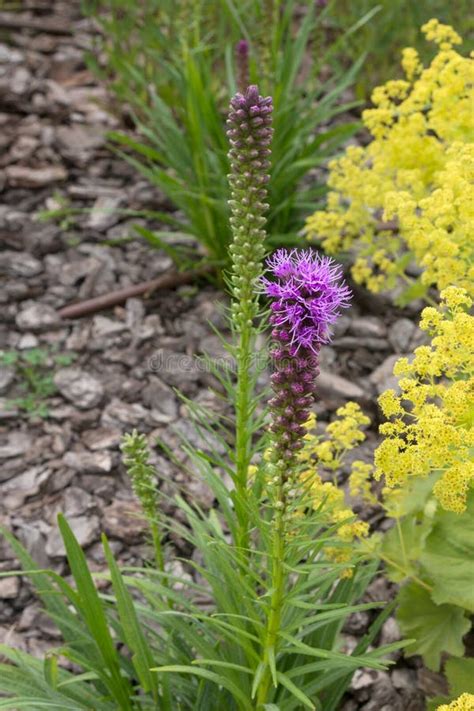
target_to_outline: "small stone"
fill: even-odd
[[[103,516],[105,531],[107,535],[129,543],[140,542],[147,530],[147,523],[145,522],[143,513],[140,503],[134,500],[129,501],[115,500],[111,505],[104,509]]]
[[[92,257],[88,258],[77,260],[64,264],[58,272],[58,281],[65,286],[75,286],[78,282],[97,270],[101,265],[100,261]]]
[[[388,645],[401,640],[401,634],[400,629],[396,620],[394,617],[389,617],[385,622],[382,627],[380,635],[380,646]]]
[[[416,671],[412,669],[408,669],[396,669],[392,671],[391,675],[391,679],[393,686],[397,689],[401,689],[412,690],[416,689],[417,679]]]
[[[10,276],[27,278],[32,277],[42,272],[43,268],[40,261],[27,252],[6,251],[0,253],[0,274],[6,274]]]
[[[111,454],[107,451],[93,453],[85,450],[78,452],[69,452],[65,454],[63,461],[65,465],[81,473],[97,473],[101,474],[108,473],[112,470],[113,462]]]
[[[225,454],[225,446],[218,438],[208,431],[187,419],[181,418],[173,427],[173,432],[177,433],[181,442],[185,442],[198,450],[211,453]]]
[[[352,689],[357,690],[364,689],[373,686],[375,682],[375,672],[371,670],[358,669],[354,674],[350,685]]]
[[[73,517],[68,518],[68,523],[72,530],[80,546],[85,548],[90,545],[98,538],[100,531],[100,526],[99,519],[96,515]],[[50,558],[65,557],[65,551],[62,539],[59,531],[56,526],[52,530],[47,540],[45,549],[47,554]]]
[[[84,490],[93,492],[94,496],[98,497],[107,503],[109,503],[116,493],[117,483],[114,477],[105,475],[91,474],[85,474],[80,476],[80,483]]]
[[[39,617],[42,613],[44,614],[39,605],[34,603],[25,607],[22,612],[17,625],[17,630],[22,631],[27,631],[32,628],[37,626],[37,621]]]
[[[31,302],[20,311],[16,317],[16,324],[21,330],[28,331],[36,331],[43,330],[58,324],[60,320],[56,311],[49,305],[37,302]]]
[[[348,699],[342,703],[342,706],[340,707],[340,711],[358,711],[359,706],[357,702],[353,699]]]
[[[36,169],[18,165],[13,165],[5,167],[5,172],[8,183],[11,187],[38,188],[57,182],[64,181],[67,177],[67,172],[63,166],[59,165],[54,165]]]
[[[77,368],[65,368],[58,371],[54,377],[54,383],[63,397],[68,400],[80,409],[90,409],[97,405],[102,399],[104,394],[104,390],[101,382],[87,372]]]
[[[48,481],[51,475],[51,470],[44,466],[38,465],[28,469],[21,474],[12,478],[2,485],[2,502],[7,509],[16,509],[22,505],[26,499],[39,493],[44,484]]]
[[[14,368],[8,366],[4,366],[0,365],[0,393],[5,393],[13,381],[15,376],[15,372]]]
[[[184,384],[197,382],[201,374],[201,367],[199,361],[195,357],[182,353],[173,352],[166,349],[161,349],[151,356],[148,361],[148,366],[150,371],[158,374],[161,379],[167,384],[173,387],[177,387],[182,389]]]
[[[31,438],[27,433],[19,432],[9,432],[6,442],[0,445],[0,460],[10,459],[17,456],[26,454],[32,443]]]
[[[383,338],[386,336],[387,330],[385,325],[382,320],[376,317],[367,316],[365,317],[358,317],[351,320],[350,329],[351,333],[360,337],[366,337]]]
[[[343,626],[343,632],[355,635],[360,635],[366,632],[369,626],[370,622],[370,617],[368,613],[364,611],[360,611],[351,614],[345,622]]]
[[[369,381],[376,387],[378,393],[380,394],[388,389],[398,389],[398,378],[393,375],[393,368],[400,356],[398,355],[391,355],[384,360],[381,365],[374,370],[369,377]]]
[[[93,497],[87,492],[80,488],[75,486],[71,486],[66,489],[64,493],[63,504],[64,513],[67,518],[72,517],[76,517],[86,513],[94,504]]]
[[[318,380],[318,392],[324,397],[346,400],[366,400],[368,396],[360,386],[334,373],[321,370]]]
[[[13,625],[9,624],[10,625],[0,625],[0,639],[1,643],[7,645],[12,648],[21,651],[25,651],[25,641],[24,637],[16,632]]]
[[[16,346],[18,350],[27,350],[32,348],[36,348],[39,344],[39,340],[35,335],[30,333],[25,333],[27,334],[21,335],[19,340]]]
[[[4,398],[0,398],[0,421],[18,417],[20,413],[19,409],[14,405],[9,400]]]
[[[80,154],[82,159],[82,154],[87,153],[104,145],[106,140],[104,131],[98,126],[88,126],[77,124],[70,126],[64,125],[57,128],[56,133],[56,137],[60,148],[65,155],[74,157]]]
[[[16,64],[21,64],[24,60],[24,54],[18,50],[14,48],[9,46],[8,44],[0,43],[0,63],[5,64],[11,65]]]
[[[39,527],[40,526],[45,525],[40,522],[39,526],[36,522],[35,525],[30,524],[22,520],[21,527],[18,532],[18,537],[30,555],[40,567],[48,567],[48,558],[45,552],[45,537]]]
[[[32,136],[25,135],[18,138],[18,139],[11,148],[9,154],[9,163],[23,162],[29,159],[34,154],[40,143],[38,139]]]
[[[416,329],[415,324],[410,320],[406,318],[401,318],[396,320],[389,330],[388,338],[390,343],[396,352],[399,353],[406,352],[409,348],[410,342]]]
[[[338,338],[344,335],[348,330],[353,320],[348,316],[343,314],[342,313],[336,321],[333,327],[332,332],[334,338]]]
[[[116,224],[120,220],[120,215],[118,209],[123,199],[122,196],[113,197],[103,196],[99,196],[96,200],[90,214],[87,224],[87,226],[100,232],[104,231]]]
[[[386,672],[378,671],[374,673],[374,681],[370,693],[370,700],[361,707],[361,711],[382,711],[383,708],[386,711],[402,711],[403,706],[399,703],[401,700],[392,685],[389,675]]]
[[[449,692],[448,683],[444,674],[430,670],[423,666],[421,666],[417,671],[417,688],[424,692],[428,697],[441,696],[446,696]]]
[[[103,426],[116,426],[121,424],[134,427],[144,423],[149,417],[149,411],[138,403],[130,404],[115,398],[106,406],[101,418]]]
[[[92,327],[92,336],[95,338],[101,338],[114,336],[123,332],[127,327],[125,323],[121,321],[119,321],[99,315],[93,318]]]
[[[144,404],[152,409],[152,417],[158,423],[167,423],[176,419],[178,415],[178,404],[176,398],[172,389],[165,384],[157,377],[151,376],[148,381],[148,383],[143,390],[143,398]]]
[[[371,351],[384,351],[389,350],[389,345],[386,339],[367,336],[346,336],[333,340],[333,346],[337,348],[350,349],[358,349],[363,347]]]
[[[13,577],[0,578],[0,600],[5,599],[16,599],[18,595],[20,588],[20,582],[18,576],[11,576]]]
[[[220,337],[214,334],[212,334],[200,339],[199,351],[214,361],[220,362],[231,365],[235,365],[235,359],[231,357],[230,353],[226,348]]]
[[[118,447],[121,441],[122,435],[121,430],[114,428],[100,427],[95,429],[89,430],[83,433],[82,438],[83,442],[90,450],[94,451],[108,449],[114,449]]]
[[[142,299],[136,298],[129,298],[126,303],[126,324],[129,329],[134,332],[137,332],[141,325],[145,316],[145,306]]]

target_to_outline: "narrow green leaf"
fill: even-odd
[[[123,631],[125,641],[133,654],[132,660],[144,691],[151,692],[156,703],[158,699],[158,687],[156,676],[150,673],[150,668],[154,662],[153,657],[137,616],[131,595],[126,587],[105,535],[101,537],[105,555],[109,568],[116,597],[117,608]]]
[[[240,701],[243,707],[247,711],[252,711],[252,706],[249,700],[239,688],[239,687],[226,677],[220,675],[205,669],[197,667],[185,665],[169,665],[150,669],[151,671],[159,673],[189,674],[207,679],[220,687],[224,687],[232,694],[235,699]]]
[[[315,711],[316,707],[314,703],[288,678],[288,676],[280,672],[277,672],[277,678],[279,683],[280,683],[294,696],[306,707],[314,711]]]
[[[106,668],[110,674],[110,691],[122,706],[122,708],[132,711],[131,698],[132,694],[125,678],[121,675],[119,658],[114,645],[108,626],[104,610],[91,576],[85,556],[65,518],[60,514],[58,518],[58,523],[65,547],[68,561],[75,581],[80,599],[78,612],[83,616],[101,654]]]

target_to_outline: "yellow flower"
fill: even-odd
[[[327,425],[323,435],[319,436],[315,433],[316,419],[313,413],[305,424],[306,433],[304,447],[298,454],[298,459],[301,469],[299,476],[302,487],[307,497],[308,505],[320,512],[329,526],[336,526],[336,531],[331,538],[332,545],[324,550],[325,556],[334,562],[343,563],[349,562],[353,555],[350,545],[354,540],[368,535],[368,524],[358,519],[353,512],[346,504],[343,490],[332,482],[324,481],[318,472],[319,467],[331,471],[339,468],[346,452],[352,449],[366,438],[362,428],[370,423],[369,419],[362,411],[357,403],[349,402],[336,411],[336,418]],[[353,571],[349,567],[341,573],[341,577],[350,577]],[[360,463],[359,472],[361,473],[366,465]],[[353,472],[358,468],[353,465]]]
[[[428,40],[433,41],[438,44],[447,44],[450,46],[453,44],[458,44],[462,43],[462,39],[450,26],[442,24],[436,19],[431,19],[421,27],[422,31],[426,36]]]
[[[401,414],[402,410],[399,397],[397,397],[394,390],[391,389],[386,391],[379,397],[378,401],[383,413],[387,417],[392,417],[390,416]]]
[[[369,504],[377,504],[377,497],[372,493],[371,489],[370,480],[373,475],[373,466],[365,462],[357,460],[352,463],[351,474],[349,480],[349,490],[352,497],[360,497]]]
[[[474,294],[474,249],[470,229],[474,216],[474,125],[472,115],[474,96],[474,72],[472,59],[461,55],[452,48],[462,40],[452,28],[433,18],[422,27],[427,39],[437,44],[439,51],[429,66],[423,66],[416,51],[410,48],[403,50],[402,65],[407,79],[388,82],[373,91],[372,99],[374,107],[363,112],[363,122],[374,138],[365,148],[350,146],[342,157],[330,163],[329,185],[331,189],[326,211],[316,211],[306,222],[306,236],[320,242],[328,253],[352,252],[354,256],[353,279],[375,292],[395,286],[399,277],[406,278],[408,252],[422,269],[421,284],[443,290],[454,285]]]
[[[447,705],[443,704],[443,705],[437,707],[437,711],[474,711],[474,695],[469,693],[464,693],[454,701]]]
[[[385,438],[374,453],[375,478],[384,477],[387,488],[402,490],[413,477],[425,477],[434,471],[441,474],[432,491],[444,509],[458,513],[465,511],[467,494],[474,483],[474,462],[472,456],[474,441],[474,317],[466,312],[472,302],[464,289],[450,287],[442,291],[442,302],[438,309],[428,307],[423,311],[421,325],[432,334],[431,344],[417,348],[411,363],[404,357],[394,366],[394,373],[399,376],[401,394],[398,398],[392,389],[380,395],[379,403],[385,416],[393,419],[380,425],[380,432]]]

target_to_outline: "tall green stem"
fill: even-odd
[[[235,485],[236,489],[236,502],[240,523],[240,539],[237,546],[244,549],[248,547],[248,538],[249,534],[246,522],[247,517],[245,509],[245,503],[247,487],[248,472],[251,454],[251,436],[252,428],[251,424],[252,414],[250,410],[250,404],[253,390],[249,370],[251,354],[251,345],[254,340],[253,335],[253,327],[247,325],[240,334],[240,341],[237,356],[237,386],[236,409],[236,443],[235,447],[236,469]]]
[[[256,709],[266,702],[272,677],[271,665],[275,660],[278,644],[278,636],[280,628],[286,577],[284,571],[285,539],[284,514],[284,504],[280,493],[279,500],[281,507],[277,509],[275,516],[275,524],[272,555],[272,570],[271,574],[272,592],[270,603],[270,609],[267,621],[263,659],[265,669],[258,689]]]

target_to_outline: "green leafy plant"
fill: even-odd
[[[437,509],[430,516],[430,510],[435,508],[425,490],[425,496],[418,494],[418,505],[410,510],[385,537],[380,552],[381,557],[386,561],[389,575],[396,582],[403,583],[398,600],[397,618],[404,634],[415,640],[406,650],[405,654],[420,654],[429,668],[439,670],[443,653],[462,658],[465,650],[462,638],[472,627],[468,616],[474,612],[474,597],[472,587],[474,572],[474,529],[472,525],[474,506],[474,497],[472,496],[465,514],[461,515]],[[414,494],[412,490],[409,494],[414,501]]]
[[[349,36],[338,58],[340,62],[356,60],[362,52],[367,52],[367,58],[357,78],[355,88],[357,97],[368,99],[373,87],[391,75],[393,67],[397,62],[400,51],[407,46],[416,47],[424,61],[431,59],[430,55],[419,34],[418,28],[433,17],[437,17],[444,23],[464,28],[466,37],[471,45],[474,26],[468,2],[463,0],[453,3],[447,3],[442,0],[360,0],[356,3],[349,0],[334,0],[329,3],[326,30],[330,37],[343,32],[361,17],[370,12],[374,13],[370,20]]]
[[[402,358],[394,365],[394,372],[399,378],[399,394],[390,389],[380,396],[379,403],[387,420],[379,428],[385,438],[374,453],[375,471],[371,465],[356,463],[351,479],[352,493],[376,504],[367,476],[383,477],[382,506],[395,525],[385,534],[375,534],[367,545],[386,564],[389,577],[402,586],[399,594],[397,615],[402,631],[414,640],[407,648],[406,654],[421,654],[428,667],[439,671],[445,653],[458,658],[465,653],[463,637],[471,630],[471,617],[474,611],[474,464],[472,459],[474,358],[474,317],[468,312],[473,302],[463,289],[450,287],[442,292],[439,308],[428,307],[423,310],[420,326],[431,334],[431,344],[417,347],[411,359]]]
[[[361,666],[385,669],[384,655],[402,644],[369,649],[392,608],[384,603],[358,603],[378,564],[360,562],[360,555],[346,543],[355,518],[351,510],[326,506],[330,493],[323,485],[318,494],[313,488],[304,449],[321,344],[329,342],[329,327],[343,307],[348,306],[349,292],[331,261],[309,252],[279,250],[269,263],[275,280],[261,279],[266,204],[267,160],[271,135],[271,101],[252,86],[234,97],[229,117],[232,227],[231,316],[233,339],[224,345],[236,363],[237,383],[230,369],[222,369],[208,357],[204,361],[235,409],[235,422],[199,404],[183,399],[196,429],[199,447],[182,438],[188,476],[200,477],[212,492],[216,505],[208,511],[178,487],[166,495],[151,465],[144,437],[135,432],[125,438],[122,447],[135,494],[139,498],[150,533],[155,565],[119,568],[105,535],[102,540],[108,571],[100,576],[111,584],[111,590],[98,592],[83,552],[66,520],[60,515],[58,521],[73,582],[51,571],[41,570],[10,532],[3,532],[65,641],[42,661],[3,646],[0,650],[10,662],[0,665],[0,691],[8,696],[0,708],[121,709],[125,710],[204,711],[227,708],[231,711],[298,711],[304,708],[335,711],[354,671]],[[271,299],[272,346],[271,350],[273,399],[263,408],[267,393],[257,391],[259,369],[254,346],[268,319],[260,312],[258,296],[263,287]],[[340,632],[349,613],[383,608],[355,649],[345,650]],[[296,289],[303,313],[290,334],[281,328],[292,309]],[[181,540],[189,555],[180,557],[165,548],[172,535]],[[343,415],[352,417],[355,408],[349,408]],[[335,549],[344,553],[339,561]]]
[[[19,381],[18,390],[22,393],[9,401],[11,405],[18,408],[31,416],[48,417],[48,407],[47,400],[57,391],[53,381],[54,371],[51,370],[51,366],[64,367],[71,364],[75,358],[75,354],[59,354],[45,348],[33,348],[22,351],[16,350],[0,352],[0,364],[14,368],[16,376]]]
[[[229,98],[237,88],[240,70],[234,49],[236,43],[243,38],[248,50],[247,84],[258,81],[262,89],[273,93],[275,137],[272,160],[269,196],[268,231],[271,240],[296,241],[302,217],[326,192],[323,184],[304,180],[308,173],[326,161],[356,129],[357,123],[330,124],[334,118],[355,104],[342,101],[343,92],[351,85],[361,65],[362,56],[347,69],[334,70],[329,79],[321,80],[322,71],[345,41],[345,33],[324,52],[317,44],[317,30],[325,15],[311,0],[304,3],[304,15],[295,18],[301,3],[254,0],[234,4],[231,0],[206,2],[164,2],[157,0],[135,3],[125,0],[89,3],[89,11],[100,24],[103,32],[100,50],[107,58],[105,71],[92,60],[95,69],[108,80],[120,103],[130,109],[138,135],[116,132],[111,135],[117,150],[160,190],[178,211],[153,213],[167,228],[155,231],[140,227],[137,232],[154,246],[161,246],[168,240],[170,230],[199,241],[208,257],[226,264],[231,235],[227,202],[227,176],[229,169],[225,131],[225,115]],[[367,18],[359,18],[356,26],[361,26]]]

